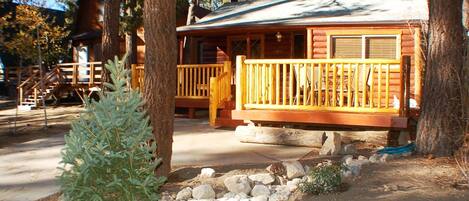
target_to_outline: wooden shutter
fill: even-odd
[[[332,37],[332,58],[361,58],[362,56],[362,40],[361,36],[356,36],[358,37]]]
[[[366,40],[366,58],[373,59],[396,59],[396,40],[397,40],[395,36],[390,37],[386,36],[387,37],[367,37]]]

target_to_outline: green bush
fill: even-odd
[[[308,181],[304,181],[300,183],[299,187],[301,191],[314,194],[314,195],[331,193],[338,191],[340,186],[342,182],[342,177],[341,172],[345,167],[337,165],[326,164],[324,165],[320,165],[316,167],[311,168],[311,169],[308,173],[308,177],[309,177]]]
[[[130,89],[127,85],[129,78],[129,71],[124,69],[123,61],[119,61],[116,57],[114,62],[109,61],[106,67],[111,73],[112,84],[105,84],[109,91],[100,93],[100,102],[93,101],[85,105],[86,109],[77,120],[72,123],[72,128],[69,134],[65,136],[66,145],[62,152],[62,173],[59,179],[65,200],[72,200],[95,201],[102,200],[106,201],[159,200],[158,188],[164,183],[165,178],[155,176],[154,171],[161,160],[152,160],[152,152],[156,147],[155,141],[149,142],[152,137],[152,132],[147,115],[142,109],[142,100],[139,93]]]

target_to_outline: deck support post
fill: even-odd
[[[403,117],[407,117],[409,116],[410,108],[410,73],[411,61],[410,56],[403,56],[401,61],[400,70],[400,89],[399,112],[399,116]]]
[[[224,61],[224,72],[226,72],[227,73],[229,78],[229,82],[230,82],[227,88],[227,94],[230,94],[227,101],[230,101],[232,97],[231,89],[232,77],[232,72],[231,61]]]
[[[136,64],[132,64],[131,67],[131,87],[132,89],[136,89],[138,87],[138,83],[137,66]]]
[[[245,85],[244,87],[245,81],[245,70],[244,61],[246,60],[246,56],[242,55],[236,57],[236,110],[243,110],[245,101],[244,102],[245,97],[243,96],[245,89]]]

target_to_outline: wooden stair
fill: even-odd
[[[216,127],[223,127],[234,128],[240,125],[244,125],[245,123],[241,120],[236,120],[232,119],[232,113],[231,115],[232,110],[235,110],[235,101],[231,100],[232,101],[224,101],[224,102],[221,106],[221,110],[220,108],[218,114],[216,121]]]
[[[60,72],[60,68],[55,68],[49,72],[42,78],[36,73],[32,75],[27,79],[20,84],[18,88],[19,106],[28,107],[34,108],[40,106],[42,103],[42,99],[46,100],[51,97],[55,97],[54,95],[60,86],[60,79],[61,81]],[[42,83],[44,85],[45,91],[41,92]]]

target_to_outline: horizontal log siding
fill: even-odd
[[[388,27],[323,27],[313,28],[313,59],[323,59],[327,58],[327,39],[326,32],[334,30],[346,30],[361,29],[359,30],[368,29],[381,29],[379,30],[391,29],[395,30],[398,29],[402,30],[401,41],[401,56],[411,56],[411,86],[414,86],[414,82],[415,78],[414,74],[415,70],[414,63],[414,37],[413,28],[411,29],[408,27],[400,27],[390,26]],[[394,72],[391,76],[390,84],[391,88],[391,94],[395,94],[398,98],[399,94],[399,74]],[[415,88],[411,87],[411,98],[415,98]],[[375,72],[374,80],[377,81],[377,72]],[[389,97],[391,98],[391,103],[393,97]],[[375,87],[374,92],[375,90],[377,90]]]

